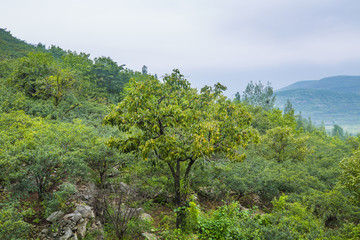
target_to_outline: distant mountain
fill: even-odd
[[[332,76],[334,77],[329,77],[318,80],[300,81],[279,90],[277,92],[285,91],[289,90],[306,89],[312,89],[327,90],[339,93],[353,93],[360,94],[360,76]]]
[[[283,108],[288,98],[298,114],[300,111],[303,117],[311,117],[312,121],[317,124],[324,122],[326,126],[330,127],[335,124],[338,124],[351,133],[360,132],[360,76],[336,76],[332,77],[329,77],[318,80],[304,81],[297,82],[284,88],[275,91],[276,97],[276,104],[279,108]]]

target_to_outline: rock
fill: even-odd
[[[82,214],[79,213],[79,212],[76,212],[68,214],[63,217],[65,221],[66,220],[70,220],[76,223],[81,219],[82,219]]]
[[[151,222],[153,222],[153,219],[151,215],[146,213],[142,213],[140,216],[140,219],[144,221]]]
[[[76,231],[71,239],[72,240],[78,240],[77,234]]]
[[[60,221],[59,222],[59,226],[62,228],[66,226],[67,226],[71,225],[72,221],[71,220],[63,219]]]
[[[84,218],[84,221],[78,223],[76,227],[77,227],[77,232],[81,238],[84,238],[85,237],[87,224],[89,221],[90,220],[86,218],[85,220]]]
[[[94,212],[93,212],[91,207],[86,205],[78,205],[80,204],[76,205],[76,209],[74,213],[79,213],[81,214],[83,218],[94,218],[95,216]]]
[[[143,208],[127,208],[124,210],[126,214],[128,214],[136,216],[142,213],[144,210]]]
[[[62,240],[67,240],[73,235],[72,231],[69,227],[65,227],[64,230],[65,232],[63,236],[58,239]]]
[[[144,232],[146,233],[142,233],[142,236],[147,240],[157,240],[157,238],[155,234],[151,233]]]
[[[41,233],[45,235],[47,235],[48,231],[48,229],[44,229],[40,231],[42,232]]]
[[[64,216],[64,213],[61,211],[57,211],[53,213],[46,219],[46,220],[52,223],[56,222]]]
[[[121,182],[119,183],[120,189],[123,193],[128,193],[132,190],[130,186],[127,184],[123,182]]]

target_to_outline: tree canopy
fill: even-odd
[[[110,139],[109,144],[120,148],[122,152],[139,151],[143,159],[151,161],[163,161],[168,165],[173,177],[175,189],[175,201],[179,207],[185,198],[181,193],[186,191],[186,183],[193,164],[199,159],[209,159],[218,154],[223,154],[225,158],[241,161],[245,156],[239,147],[244,147],[253,133],[247,129],[251,120],[250,116],[241,105],[234,103],[221,94],[225,90],[224,86],[217,84],[213,87],[204,86],[198,94],[196,89],[191,88],[189,83],[178,70],[174,70],[172,74],[165,76],[162,82],[150,76],[146,81],[131,80],[126,89],[126,96],[104,119],[105,123],[117,126],[120,131],[127,133],[126,137]]]

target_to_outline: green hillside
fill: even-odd
[[[273,240],[294,239],[351,240],[360,239],[360,136],[347,136],[339,126],[330,134],[322,127],[317,127],[305,119],[297,118],[291,106],[285,113],[273,106],[273,91],[271,87],[251,83],[243,97],[232,100],[223,95],[226,87],[218,83],[213,86],[205,86],[198,92],[177,69],[160,79],[148,73],[145,66],[142,72],[131,70],[107,57],[91,59],[89,54],[53,47],[42,50],[15,38],[5,31],[3,35],[2,56],[0,60],[0,240],[51,239],[86,239],[123,240],[127,239],[212,240]],[[351,104],[359,101],[358,95],[337,93],[316,89],[280,91],[278,99],[284,94],[293,96],[296,107],[307,106],[306,111],[326,111],[334,115],[350,107],[359,112],[360,107]]]
[[[6,58],[14,58],[26,56],[27,53],[34,51],[45,51],[45,49],[43,45],[39,44],[35,46],[36,45],[29,44],[24,41],[17,38],[11,35],[10,31],[8,31],[5,29],[0,28],[0,60]]]
[[[355,133],[360,131],[360,76],[335,76],[315,81],[301,81],[276,91],[276,105],[281,108],[285,105],[287,99],[289,99],[296,111],[301,112],[302,116],[311,118],[315,124],[320,124],[324,122],[325,126],[329,127],[335,124],[340,125],[350,132]]]

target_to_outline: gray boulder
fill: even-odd
[[[64,213],[61,211],[55,211],[57,212],[53,212],[46,220],[52,223],[56,222],[64,216]]]
[[[64,228],[65,233],[64,234],[64,235],[60,237],[60,240],[68,240],[72,235],[73,234],[71,229],[68,227]]]
[[[77,206],[76,204],[76,211],[75,209],[74,213],[80,213],[82,216],[82,218],[94,218],[95,216],[94,212],[93,212],[91,207],[86,205],[82,205],[78,204]]]

